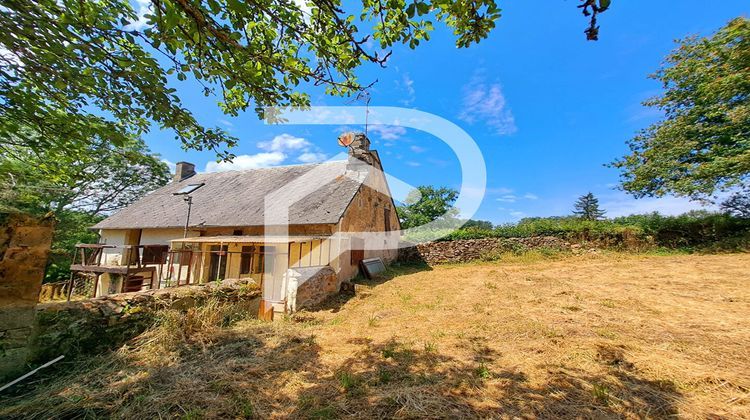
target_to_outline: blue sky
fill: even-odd
[[[368,66],[358,71],[363,84],[378,80],[371,92],[373,106],[402,106],[432,113],[455,123],[468,132],[479,145],[487,165],[488,189],[476,218],[500,222],[512,222],[526,216],[570,215],[575,198],[590,191],[597,195],[603,208],[612,216],[657,210],[672,215],[700,206],[685,199],[671,197],[636,200],[615,189],[618,179],[617,170],[603,166],[628,151],[625,143],[635,132],[660,118],[658,113],[639,104],[645,99],[660,92],[660,83],[647,78],[675,46],[674,40],[693,34],[708,35],[737,15],[748,15],[748,1],[696,1],[652,2],[628,0],[615,0],[611,9],[599,18],[601,29],[599,42],[587,42],[583,33],[587,23],[573,0],[552,0],[540,7],[538,3],[515,1],[499,2],[504,14],[490,38],[468,49],[456,49],[451,32],[438,25],[430,41],[416,49],[396,48],[386,68]],[[266,126],[251,110],[234,119],[226,116],[216,107],[216,98],[205,98],[198,87],[188,82],[174,82],[185,103],[206,126],[221,125],[241,140],[233,151],[238,157],[233,164],[217,163],[210,152],[183,151],[170,132],[153,131],[145,137],[150,148],[172,163],[183,160],[195,163],[200,171],[287,164],[320,160],[342,152],[335,142],[342,126]],[[388,173],[412,185],[442,185],[459,188],[461,180],[459,163],[452,151],[440,140],[425,133],[392,126],[372,126],[368,131]],[[325,96],[319,89],[307,87],[314,105],[361,105],[350,100]]]

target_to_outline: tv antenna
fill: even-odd
[[[371,100],[371,95],[368,89],[364,89],[358,93],[349,103],[358,102],[364,102],[365,106],[365,135],[367,136],[368,131],[369,115],[369,104]]]

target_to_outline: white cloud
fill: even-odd
[[[413,145],[411,147],[410,145],[410,150],[415,153],[422,153],[426,151],[427,149],[424,148],[419,146]]]
[[[228,127],[233,127],[233,123],[225,119],[219,119],[218,122]]]
[[[514,117],[508,105],[499,83],[488,84],[481,77],[476,76],[471,82],[464,87],[463,103],[461,112],[459,113],[458,118],[470,124],[474,124],[478,122],[483,123],[494,131],[499,135],[509,135],[515,133],[517,130]]]
[[[152,5],[151,0],[135,0],[136,11],[137,15],[137,20],[130,23],[123,28],[127,31],[140,31],[148,26],[148,19],[144,16],[151,13],[152,9]]]
[[[410,106],[414,102],[415,98],[415,94],[414,83],[413,79],[411,79],[409,74],[405,73],[402,78],[401,82],[396,82],[402,89],[406,93],[406,97],[399,102],[406,106]]]
[[[536,195],[531,193],[527,193],[522,197],[529,200],[537,200],[539,197]]]
[[[166,159],[161,159],[161,162],[165,163],[168,167],[171,174],[175,173],[176,169],[176,164]]]
[[[496,200],[502,202],[513,203],[517,201],[517,196],[516,196],[512,194],[507,194],[500,197],[496,198]]]
[[[413,167],[418,167],[422,165],[418,162],[412,161],[407,161],[406,164]]]
[[[208,162],[206,165],[205,172],[219,172],[237,170],[253,169],[278,165],[282,163],[286,158],[286,154],[276,151],[274,152],[264,152],[252,155],[239,155],[234,158],[232,162]]]
[[[327,159],[327,155],[323,153],[317,152],[306,152],[297,157],[297,160],[304,163],[313,163],[325,161]]]
[[[296,137],[288,134],[280,134],[269,141],[257,143],[257,147],[268,152],[282,152],[292,150],[303,150],[309,148],[312,144],[305,139],[300,137]]]
[[[493,188],[487,188],[487,193],[490,194],[508,194],[513,192],[513,189],[512,189],[505,187],[495,187]]]
[[[373,125],[368,127],[368,133],[370,132],[378,134],[383,140],[396,140],[406,134],[406,128],[401,126],[382,125],[378,124],[379,125]]]
[[[519,211],[511,211],[510,210],[509,215],[515,218],[519,218],[519,219],[524,217],[527,215],[523,212]]]

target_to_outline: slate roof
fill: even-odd
[[[317,164],[295,165],[247,170],[197,174],[180,182],[173,182],[153,192],[95,225],[91,229],[131,229],[184,227],[187,208],[184,197],[172,195],[189,184],[206,183],[191,194],[193,202],[189,226],[222,227],[258,226],[264,224],[264,198],[268,193],[281,189],[282,194],[294,194],[293,188],[286,192],[282,187],[316,167],[316,181],[320,183],[319,188],[291,206],[289,210],[290,224],[332,224],[338,222],[364,180],[364,173],[353,172],[343,176],[347,170],[347,160]]]

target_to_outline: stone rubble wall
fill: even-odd
[[[289,270],[288,274],[297,284],[294,308],[289,308],[293,311],[312,307],[317,305],[338,292],[339,283],[337,274],[330,266],[321,266],[319,267],[293,268]]]
[[[520,252],[533,249],[550,248],[568,251],[574,251],[576,246],[557,237],[545,236],[514,238],[491,238],[428,242],[415,244],[412,246],[400,249],[399,261],[406,262],[425,262],[429,264],[466,262],[483,258],[493,253],[504,252]]]
[[[79,301],[42,303],[38,305],[36,314],[37,330],[31,345],[32,353],[29,358],[36,362],[44,362],[61,355],[93,354],[117,347],[145,330],[155,322],[157,312],[164,309],[186,310],[199,305],[212,298],[225,302],[241,302],[247,311],[257,315],[261,293],[260,289],[252,280],[242,279],[163,289],[117,294]]]
[[[0,379],[16,375],[24,370],[30,354],[29,344],[33,331],[36,305],[51,244],[54,222],[51,218],[39,219],[19,214],[0,214]]]

